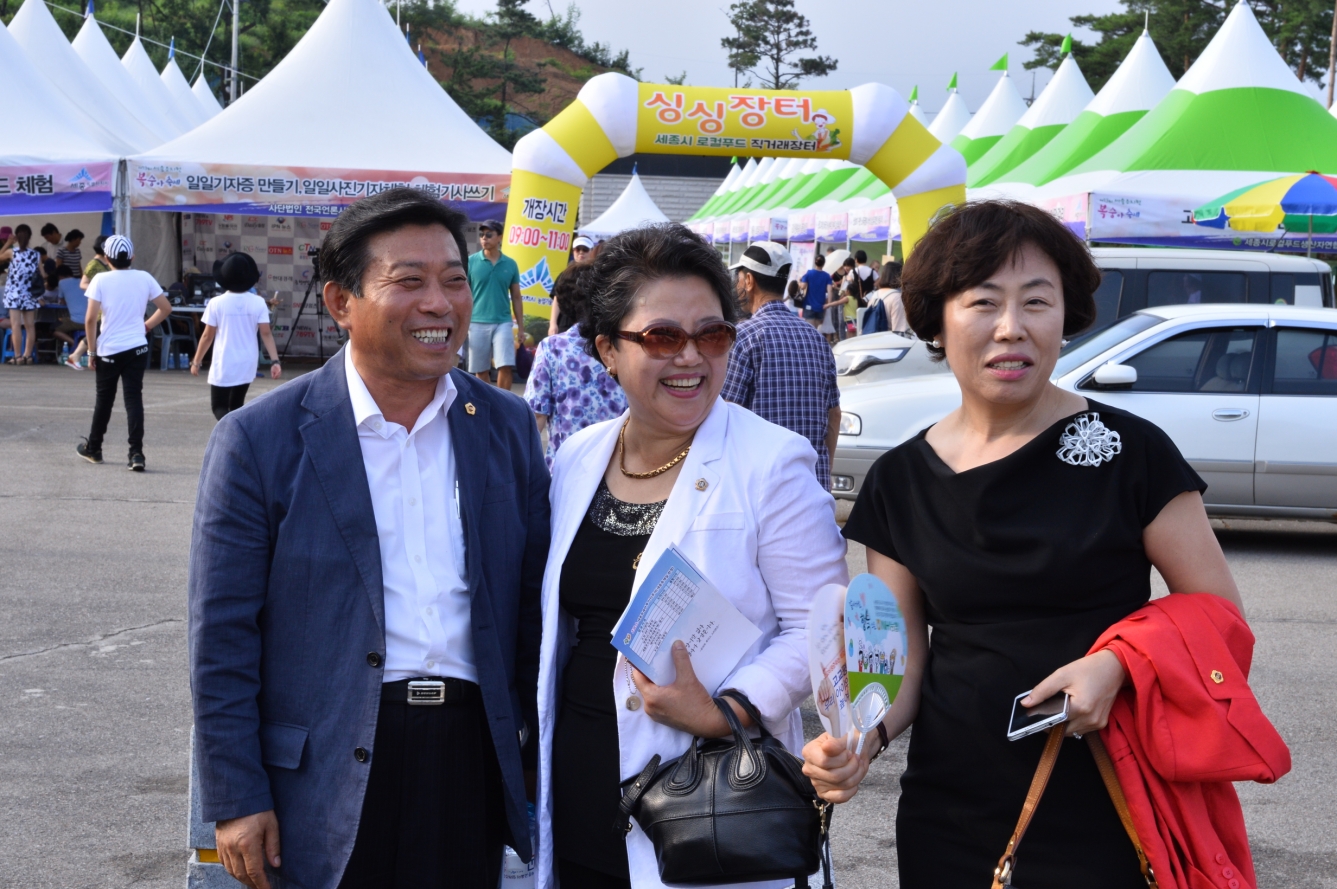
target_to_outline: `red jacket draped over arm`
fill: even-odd
[[[1161,889],[1255,889],[1256,881],[1241,807],[1231,781],[1275,782],[1292,767],[1288,748],[1262,711],[1247,682],[1255,639],[1235,606],[1213,594],[1174,594],[1155,600],[1109,628],[1090,650],[1110,649],[1121,661],[1131,685],[1118,695],[1103,735],[1139,836]]]

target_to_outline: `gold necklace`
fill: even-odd
[[[627,424],[625,421],[619,432],[618,444],[619,454],[619,467],[622,474],[628,478],[639,479],[647,479],[659,476],[673,468],[687,456],[691,446],[689,445],[670,461],[659,468],[646,472],[630,472],[625,465],[625,432]]]

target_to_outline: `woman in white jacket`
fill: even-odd
[[[722,686],[739,690],[758,708],[769,730],[796,753],[803,743],[797,706],[809,692],[805,629],[812,594],[826,583],[846,583],[845,547],[834,520],[834,502],[815,480],[816,455],[808,441],[720,398],[737,311],[726,270],[716,251],[681,225],[665,225],[629,231],[607,242],[597,261],[590,317],[582,328],[591,348],[625,390],[629,407],[623,417],[587,428],[566,441],[556,458],[552,485],[552,540],[543,589],[543,643],[539,682],[540,750],[538,885],[547,889],[650,889],[661,886],[652,844],[636,825],[628,834],[614,831],[621,781],[637,775],[656,753],[667,761],[684,753],[694,736],[723,737],[730,729],[694,673],[685,649],[674,650],[676,677],[671,685],[657,686],[611,647],[611,629],[648,569],[673,544],[763,633]]]

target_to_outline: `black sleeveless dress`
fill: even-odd
[[[1008,457],[956,474],[937,456],[922,432],[874,463],[844,530],[845,536],[901,563],[916,577],[924,597],[932,639],[918,716],[913,727],[897,820],[897,846],[902,889],[986,889],[1014,828],[1044,744],[1044,733],[1013,742],[1005,738],[1013,699],[1065,664],[1082,657],[1105,629],[1149,601],[1151,567],[1142,545],[1142,531],[1174,496],[1207,487],[1160,428],[1127,412],[1089,401],[1087,411],[1061,420]],[[1024,889],[1145,889],[1138,862],[1085,743],[1069,737],[1017,857],[1015,882]]]

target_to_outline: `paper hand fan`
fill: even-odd
[[[810,674],[816,708],[827,733],[834,737],[842,737],[850,726],[848,715],[849,695],[844,647],[844,618],[846,587],[829,583],[821,588],[813,599],[809,615],[807,637]]]
[[[846,592],[844,607],[844,652],[848,678],[851,726],[859,732],[859,748],[863,746],[863,734],[873,729],[896,698],[904,675],[906,643],[904,621],[892,592],[881,580],[870,574],[862,574],[852,580]]]

